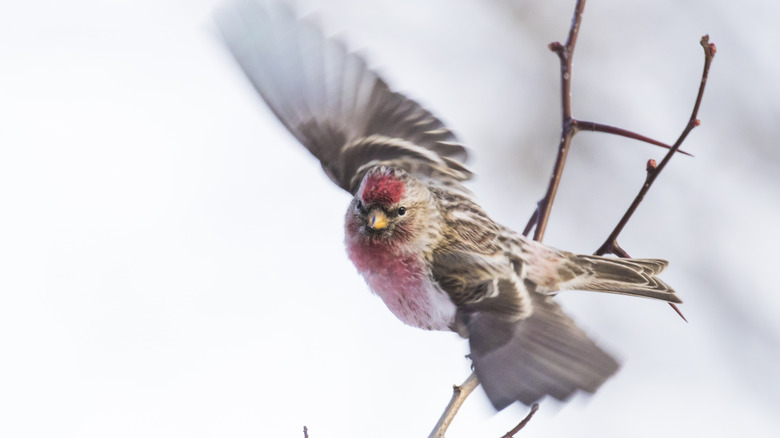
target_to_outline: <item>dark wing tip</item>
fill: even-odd
[[[497,315],[484,312],[473,316],[467,326],[475,371],[488,397],[496,409],[502,409],[516,401],[529,405],[548,395],[558,400],[565,401],[578,391],[593,393],[611,376],[618,370],[619,364],[614,358],[599,347],[564,314],[557,305],[536,298],[534,312],[526,320],[510,321]]]

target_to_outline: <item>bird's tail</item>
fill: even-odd
[[[537,242],[518,238],[516,250],[520,252],[525,263],[524,270],[526,278],[536,285],[536,292],[549,295],[562,290],[578,290],[613,293],[645,297],[675,303],[682,302],[673,289],[657,276],[669,265],[664,259],[638,259],[607,257],[590,255],[579,255],[555,249]]]
[[[657,276],[666,268],[669,262],[659,259],[634,259],[568,254],[566,267],[572,269],[577,275],[568,280],[557,283],[559,290],[576,289],[581,290],[622,294],[651,298],[674,303],[682,303],[681,299],[676,295],[674,290]]]

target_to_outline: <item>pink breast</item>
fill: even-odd
[[[349,256],[372,290],[380,296],[390,310],[406,324],[425,329],[448,330],[455,313],[455,308],[446,295],[430,280],[428,270],[420,256],[416,254],[400,255],[394,254],[388,248],[364,242],[355,242],[347,247]]]

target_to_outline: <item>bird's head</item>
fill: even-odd
[[[436,213],[436,209],[429,190],[418,180],[402,169],[381,166],[370,169],[364,177],[347,212],[347,237],[353,237],[373,243],[402,246],[418,242]]]

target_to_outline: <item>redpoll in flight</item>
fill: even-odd
[[[579,390],[592,393],[619,368],[615,360],[595,344],[551,299],[558,291],[571,289],[626,294],[680,303],[673,290],[656,276],[668,263],[657,259],[619,259],[567,253],[530,240],[492,220],[463,185],[472,175],[463,164],[468,152],[445,125],[417,103],[389,89],[386,83],[367,67],[364,61],[337,41],[323,37],[316,28],[301,22],[285,6],[244,1],[229,5],[216,17],[225,41],[251,82],[282,123],[319,161],[332,181],[354,196],[346,212],[345,240],[348,255],[370,287],[396,316],[407,324],[428,330],[452,330],[469,339],[474,371],[494,406],[499,410],[516,401],[529,405],[547,395],[563,401]]]

